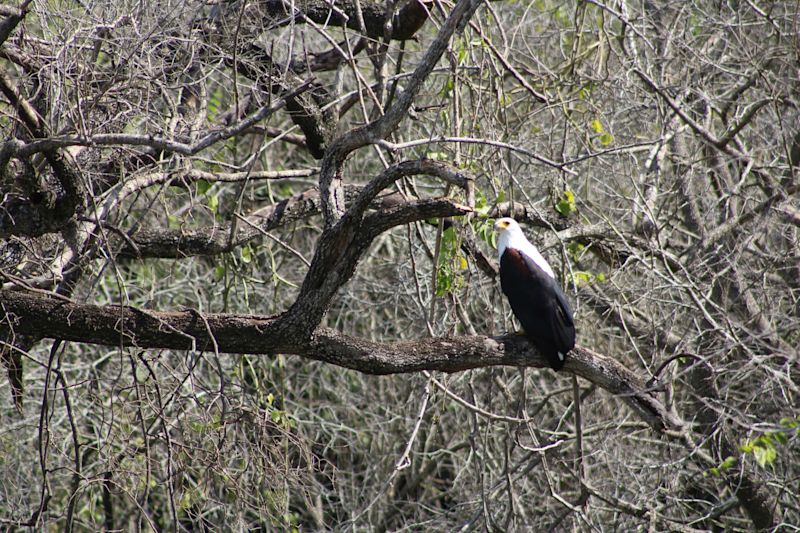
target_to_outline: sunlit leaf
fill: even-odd
[[[253,257],[253,253],[252,249],[250,245],[246,245],[241,248],[240,256],[243,262],[247,264],[251,263]]]
[[[720,469],[724,471],[728,470],[734,466],[738,463],[738,459],[737,458],[732,456],[728,456],[720,465]]]
[[[592,281],[592,277],[591,273],[583,271],[575,271],[572,275],[574,284],[578,286],[584,286],[589,285]]]
[[[575,202],[574,193],[569,190],[565,190],[562,194],[560,198],[555,207],[556,211],[565,216],[568,216],[578,211]]]
[[[753,451],[756,460],[759,465],[763,467],[767,465],[771,465],[775,461],[777,454],[775,448],[771,446],[767,447],[755,447]]]

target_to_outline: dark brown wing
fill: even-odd
[[[537,266],[533,260],[518,250],[507,248],[504,252],[500,262],[500,271],[501,287],[509,302],[513,311],[529,338],[547,359],[553,369],[560,370],[564,365],[566,355],[575,345],[575,330],[572,312],[566,297],[554,279]]]

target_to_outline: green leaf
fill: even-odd
[[[607,146],[613,143],[614,139],[613,135],[607,132],[604,132],[599,138],[600,145]]]
[[[437,269],[437,280],[435,293],[438,298],[450,292],[454,284],[454,276],[452,271],[448,265],[440,265]]]
[[[196,182],[196,189],[198,194],[202,195],[206,194],[211,187],[213,187],[211,183],[204,179],[201,179]]]
[[[219,203],[219,197],[218,195],[208,196],[208,203],[210,210],[211,208],[212,213],[216,215],[218,213]]]
[[[589,285],[592,281],[592,276],[589,272],[581,271],[574,271],[573,274],[574,285],[581,286]]]
[[[567,246],[568,251],[572,257],[573,262],[577,263],[580,259],[585,249],[584,245],[575,241],[571,241]]]
[[[720,464],[719,468],[723,471],[728,470],[734,466],[738,463],[738,459],[733,456],[729,456],[725,458],[725,460]]]
[[[183,493],[180,499],[178,504],[180,509],[185,510],[191,507],[192,499],[189,491],[188,490]]]
[[[463,65],[466,59],[468,54],[467,44],[463,39],[459,46],[458,55],[457,62],[458,60],[458,65]]]
[[[614,139],[613,135],[607,131],[604,127],[602,123],[599,119],[594,119],[590,124],[592,131],[599,136],[598,139],[599,143],[603,146],[607,146],[613,143]]]
[[[453,225],[443,231],[441,241],[436,276],[436,286],[435,290],[436,296],[442,296],[447,293],[455,290],[463,285],[464,277],[458,273],[466,268],[466,261],[459,252],[460,248],[460,239]]]
[[[207,116],[209,123],[214,123],[218,114],[220,108],[222,104],[222,89],[223,88],[219,87],[210,94],[208,101],[207,108]]]
[[[444,98],[448,98],[451,94],[454,88],[454,80],[452,76],[449,76],[444,83],[438,95]]]
[[[574,194],[571,190],[566,190],[562,193],[561,197],[555,207],[556,211],[564,216],[568,216],[578,211],[575,202]]]
[[[496,249],[496,244],[497,234],[494,228],[494,219],[484,218],[486,219],[473,219],[473,227],[479,238],[491,246],[491,247]]]
[[[110,61],[110,56],[101,50],[97,55],[97,57],[95,63],[97,65],[105,65],[109,63]]]
[[[214,279],[218,282],[223,280],[225,276],[226,271],[226,267],[221,265],[220,266],[216,266],[214,269]]]
[[[478,213],[483,215],[487,214],[489,209],[488,202],[485,196],[481,190],[475,190],[475,209]]]
[[[251,263],[253,258],[253,253],[252,249],[249,244],[242,247],[240,253],[241,258],[244,263],[247,264]]]
[[[774,446],[772,437],[770,433],[765,433],[755,439],[755,445],[758,447],[770,447]]]
[[[457,246],[457,235],[454,226],[451,226],[444,230],[442,234],[442,245],[443,251],[448,252],[452,252]]]
[[[766,447],[754,447],[754,455],[756,460],[759,465],[763,467],[767,465],[772,465],[777,457],[777,452],[773,446]]]

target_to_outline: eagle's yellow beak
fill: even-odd
[[[506,220],[502,219],[495,221],[494,227],[496,231],[501,231],[506,230],[509,226],[509,222]]]

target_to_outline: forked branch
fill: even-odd
[[[499,365],[546,368],[548,363],[522,335],[445,337],[393,342],[375,342],[342,334],[330,328],[318,328],[306,337],[300,328],[286,324],[281,315],[274,317],[222,314],[201,314],[196,311],[160,312],[139,309],[128,306],[96,306],[17,291],[0,290],[0,331],[7,339],[9,332],[107,346],[203,351],[213,349],[222,353],[277,354],[292,354],[369,374],[382,375],[434,370],[449,372]],[[681,424],[647,388],[637,375],[613,359],[579,346],[572,351],[564,370],[582,377],[618,396],[643,420],[656,431],[679,428]]]

